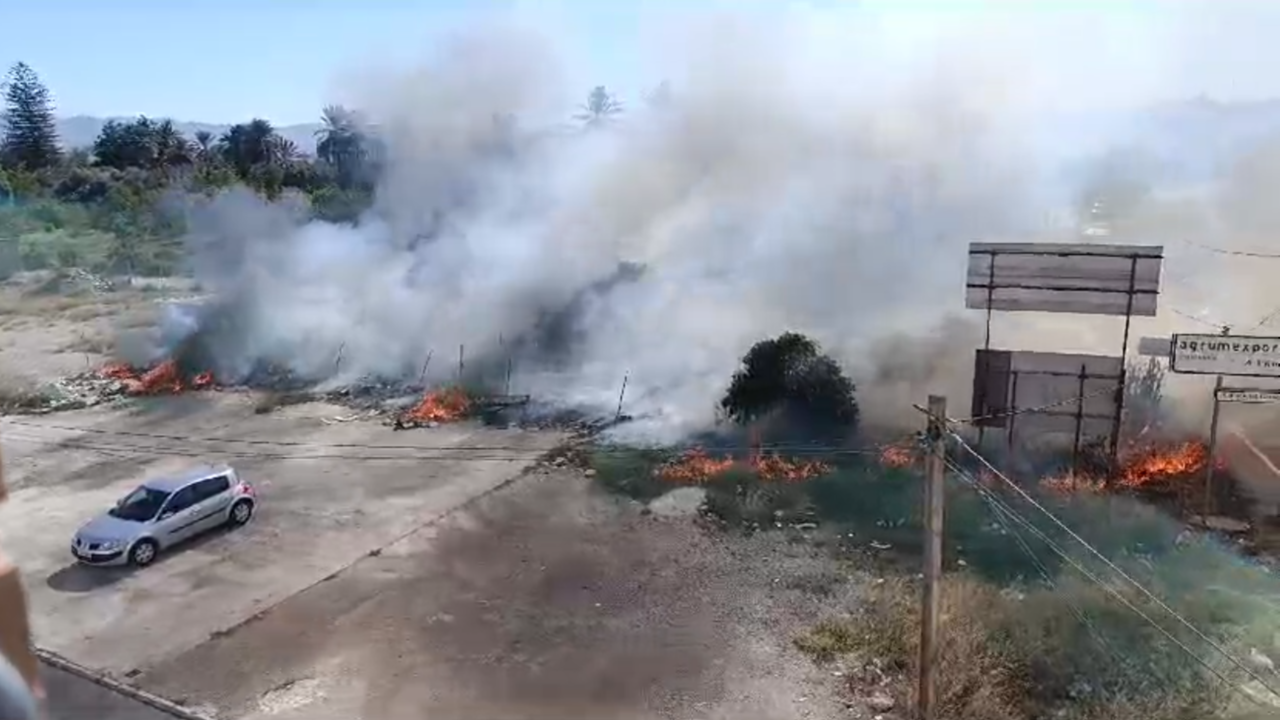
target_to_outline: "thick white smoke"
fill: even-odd
[[[357,228],[296,221],[297,214],[240,194],[222,198],[198,218],[193,238],[195,266],[204,281],[234,303],[237,341],[220,350],[219,364],[240,372],[266,357],[308,374],[415,376],[429,352],[434,354],[429,377],[444,382],[455,372],[458,349],[477,359],[530,332],[542,313],[566,306],[583,288],[610,277],[624,261],[645,266],[640,278],[593,297],[575,317],[581,339],[567,367],[518,364],[513,389],[552,400],[613,410],[624,375],[629,376],[627,411],[647,419],[637,430],[673,435],[706,423],[741,354],[754,342],[788,329],[812,334],[864,379],[883,383],[862,393],[867,416],[895,417],[905,393],[948,390],[962,402],[978,329],[938,329],[961,313],[966,244],[977,239],[1035,239],[1046,214],[1070,194],[1051,179],[1072,140],[1044,116],[1074,106],[1060,91],[1076,87],[1081,105],[1113,100],[1125,87],[1116,77],[1098,79],[1102,89],[1070,85],[1083,48],[1037,44],[1069,26],[1078,42],[1112,43],[1134,27],[1131,16],[927,15],[811,9],[674,20],[664,33],[662,73],[672,84],[672,102],[653,108],[634,102],[609,126],[586,131],[566,123],[583,88],[566,86],[555,34],[510,22],[473,29],[412,70],[368,72],[350,92],[387,144],[389,162],[373,214]],[[1118,351],[1118,327],[1094,320],[1021,318],[1002,324],[997,345],[1053,350]],[[1162,69],[1149,63],[1127,81],[1148,97]],[[1127,36],[1127,45],[1169,50],[1150,34]],[[1168,226],[1157,218],[1144,228],[1156,234]]]

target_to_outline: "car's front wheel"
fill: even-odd
[[[129,563],[137,567],[144,567],[151,564],[156,558],[158,554],[159,548],[158,544],[153,540],[149,539],[143,539],[135,543],[129,552]]]
[[[254,508],[252,500],[242,499],[233,504],[229,514],[229,524],[237,527],[247,524],[252,517]]]

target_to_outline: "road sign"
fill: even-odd
[[[1172,341],[1170,337],[1141,337],[1138,343],[1138,354],[1142,356],[1169,358],[1171,354],[1172,346]]]
[[[1217,391],[1216,395],[1218,402],[1224,402],[1250,404],[1267,404],[1280,402],[1280,389],[1227,388],[1223,388]]]
[[[1174,334],[1170,359],[1170,370],[1175,373],[1220,375],[1244,377],[1265,377],[1280,378],[1280,337],[1246,336],[1207,334]]]

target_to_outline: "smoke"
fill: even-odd
[[[266,360],[335,383],[362,375],[415,377],[431,352],[430,379],[448,382],[456,372],[455,354],[478,359],[518,351],[513,388],[555,402],[613,411],[625,375],[628,412],[641,419],[632,429],[653,436],[679,434],[705,425],[743,352],[758,340],[790,330],[810,335],[853,370],[868,422],[903,420],[905,404],[933,391],[967,398],[973,348],[981,342],[981,313],[961,315],[966,244],[977,239],[1038,239],[1046,212],[1069,202],[1078,188],[1055,179],[1063,156],[1097,150],[1046,119],[1046,112],[1095,107],[1160,93],[1180,36],[1130,13],[894,12],[874,4],[853,9],[790,8],[699,17],[667,14],[655,26],[654,76],[670,81],[672,100],[658,108],[632,102],[616,121],[587,132],[566,121],[587,88],[564,63],[564,36],[521,15],[469,28],[411,69],[372,68],[350,75],[344,96],[372,119],[389,157],[373,211],[356,227],[301,222],[295,205],[269,205],[242,192],[221,196],[193,217],[192,258],[198,277],[222,299],[204,321],[202,350],[219,373],[241,377]],[[1181,251],[1167,231],[1205,228],[1215,246],[1237,239],[1219,211],[1225,207],[1270,208],[1258,187],[1274,170],[1263,160],[1264,169],[1242,170],[1214,190],[1183,199],[1151,198],[1125,232]],[[1120,330],[1110,319],[1044,318],[1002,318],[992,330],[995,347],[1118,353]],[[1219,290],[1225,267],[1169,262],[1200,277],[1191,287]],[[1268,292],[1261,272],[1244,280],[1251,301],[1211,311],[1255,311]],[[537,341],[538,329],[568,306],[574,313],[559,318],[554,362]],[[1237,212],[1257,234],[1280,220],[1265,212]],[[1164,317],[1135,327],[1134,337],[1171,326]],[[1106,62],[1140,55],[1144,62],[1107,73]],[[1168,291],[1172,302],[1194,308],[1195,292]],[[618,280],[622,266],[643,268]]]

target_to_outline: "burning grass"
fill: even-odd
[[[598,481],[608,490],[647,502],[679,486],[699,486],[706,491],[706,511],[729,527],[760,528],[795,522],[813,522],[826,519],[844,523],[848,509],[871,517],[890,505],[895,508],[884,512],[896,517],[900,507],[911,505],[903,493],[917,488],[903,468],[887,468],[856,453],[834,453],[824,458],[797,451],[797,457],[754,449],[744,454],[716,453],[700,447],[679,451],[661,448],[637,448],[601,445],[592,450],[589,461]]]
[[[654,471],[658,478],[671,483],[684,484],[703,484],[735,469],[741,469],[753,474],[766,481],[789,482],[800,482],[831,472],[832,466],[824,462],[787,458],[775,453],[765,453],[754,449],[744,461],[739,461],[728,455],[713,457],[701,448],[693,448],[674,460],[665,463]]]
[[[1157,504],[1179,514],[1204,513],[1204,475],[1210,461],[1208,446],[1200,440],[1178,440],[1162,441],[1147,440],[1139,444],[1134,444],[1122,451],[1116,468],[1075,473],[1067,471],[1040,479],[1040,487],[1056,496],[1079,494],[1109,494],[1132,495]],[[1239,504],[1229,497],[1210,499],[1215,507]],[[1217,469],[1222,474],[1228,470],[1225,463],[1219,459]],[[1219,491],[1228,490],[1229,483],[1220,483]],[[1105,468],[1106,463],[1094,463]]]

